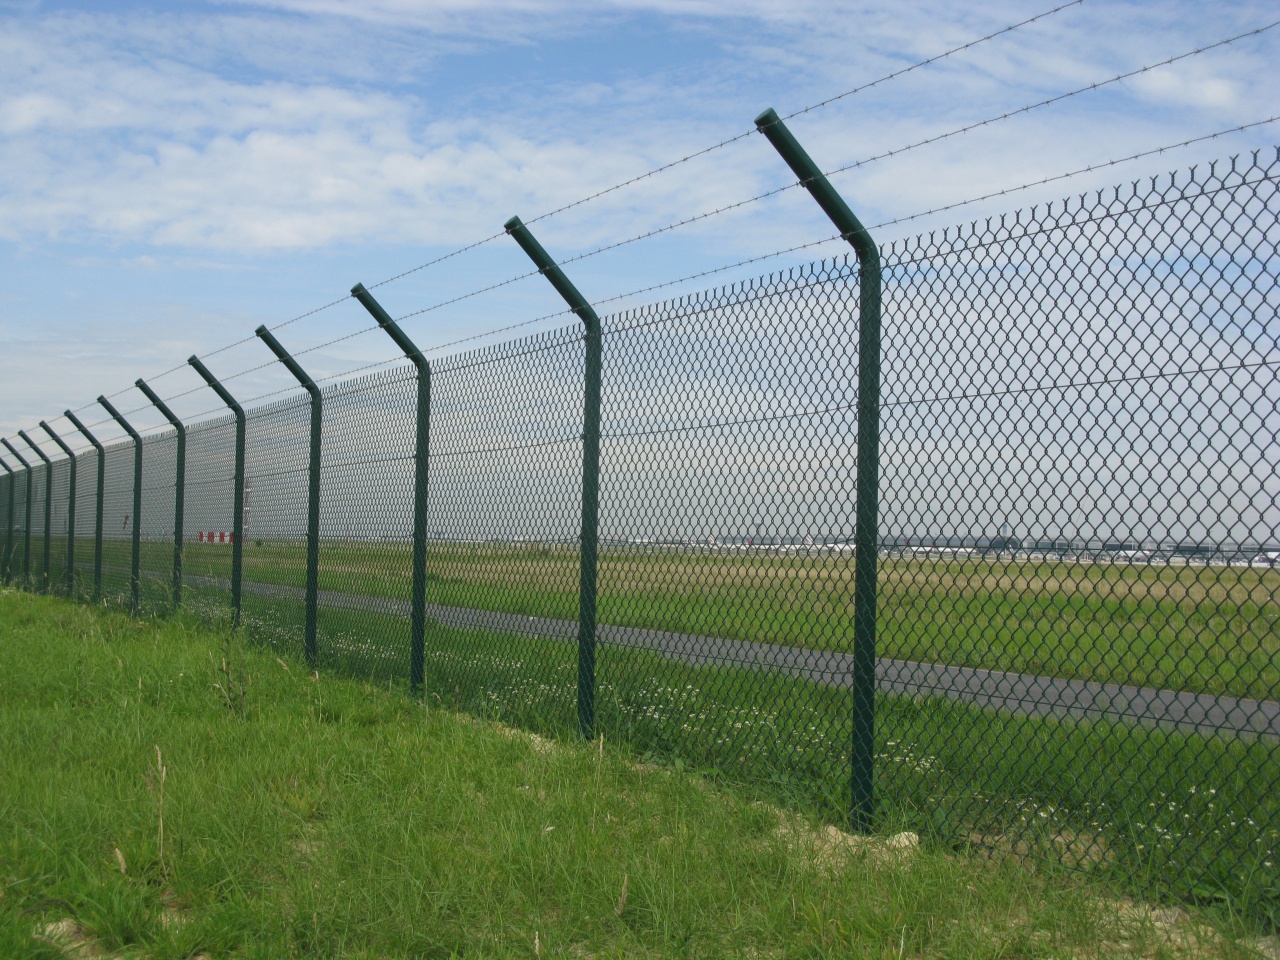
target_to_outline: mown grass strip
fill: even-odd
[[[1180,564],[1139,565],[974,557],[966,559],[894,557],[881,561],[878,652],[881,657],[1265,700],[1280,698],[1280,570]],[[599,623],[842,652],[852,651],[852,562],[840,556],[606,547],[599,554]],[[429,603],[572,620],[577,616],[577,552],[569,547],[432,543],[429,548]],[[377,597],[409,598],[409,544],[326,540],[320,546],[320,589]],[[301,541],[255,540],[246,544],[244,577],[249,583],[305,585],[305,550]],[[187,575],[228,577],[229,544],[187,544]],[[107,544],[106,593],[118,596],[129,593],[127,543],[116,541]],[[164,541],[143,544],[144,578],[166,583],[171,555]],[[163,607],[163,591],[156,589],[150,601]]]

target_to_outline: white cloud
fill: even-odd
[[[568,202],[705,143],[708,117],[736,113],[740,130],[763,102],[740,106],[740,70],[796,73],[807,59],[828,81],[839,72],[848,84],[850,52],[860,52],[860,80],[991,26],[963,11],[931,33],[906,28],[935,13],[930,6],[892,16],[852,8],[828,13],[830,27],[814,37],[796,38],[820,7],[774,3],[674,5],[660,0],[616,0],[605,11],[788,22],[767,47],[728,43],[726,75],[707,74],[685,84],[674,66],[649,77],[557,79],[539,91],[513,91],[485,109],[435,95],[442,78],[429,73],[410,89],[355,81],[340,67],[326,80],[304,82],[216,62],[201,63],[191,50],[192,35],[230,50],[232,36],[200,19],[165,18],[155,21],[71,15],[11,21],[0,40],[0,131],[0,238],[97,236],[122,241],[229,251],[300,249],[363,241],[447,243],[510,210],[539,211]],[[1043,31],[917,72],[895,86],[798,121],[830,165],[899,146],[1075,83],[1107,75],[1097,46],[1077,59]],[[779,173],[766,152],[745,150],[714,166],[714,181],[702,171],[665,176],[660,190],[612,198],[578,238],[588,243],[736,200],[776,181]],[[570,0],[551,5],[505,0],[491,2],[334,4],[321,0],[282,0],[257,7],[363,18],[448,33],[452,20],[479,23],[515,17],[592,20],[585,4]],[[1151,71],[1114,96],[1248,118],[1263,95],[1247,96],[1233,60]],[[1052,133],[1067,112],[1089,129],[1088,142],[1120,142],[1129,116],[1089,95],[1055,110],[1050,126],[1018,120],[1009,125]],[[1003,153],[1002,177],[1041,171],[1041,145]],[[331,27],[300,20],[301,46],[328,48]],[[281,22],[235,15],[241,31],[283,38]],[[975,182],[972,176],[927,177],[930,187]],[[1182,52],[1179,36],[1135,45]],[[868,31],[857,47],[847,46],[854,29]],[[1067,13],[1055,25],[1078,31]],[[992,165],[976,158],[967,162],[989,172]]]
[[[118,317],[140,310],[127,285],[91,290],[75,274],[107,276],[113,263],[166,288],[163,312],[185,335],[172,343],[144,326],[147,353],[115,357],[116,342],[77,355],[87,383],[139,366],[163,342],[164,361],[218,346],[264,319],[249,309],[215,323],[199,297],[232,267],[248,301],[275,293],[282,264],[295,276],[271,307],[289,317],[344,290],[363,250],[376,245],[389,261],[360,275],[371,281],[498,230],[513,212],[530,219],[746,129],[765,105],[785,114],[1034,13],[1015,2],[982,8],[926,1],[899,8],[760,0],[732,4],[667,0],[328,3],[324,0],[263,0],[183,13],[2,13],[0,27],[0,259],[12,275],[0,329],[17,356],[41,353],[7,334],[21,324],[43,322],[49,305],[24,282],[22,256],[65,251],[63,329],[75,329],[78,312]],[[1257,118],[1271,111],[1276,32],[842,175],[836,181],[869,224]],[[792,121],[793,129],[820,164],[829,168],[884,152],[1238,32],[1273,16],[1264,3],[1207,11],[1197,5],[1087,4]],[[539,224],[538,234],[559,256],[567,256],[780,186],[791,177],[761,137],[752,138]],[[814,239],[833,231],[808,198],[797,190],[574,266],[582,289],[606,296]],[[900,230],[947,223],[1178,166],[1276,136],[1274,131],[956,211]],[[506,248],[477,266],[468,260],[397,286],[389,299],[413,309],[493,282],[528,266]],[[488,312],[431,314],[423,324],[437,341],[557,309],[551,292],[528,284],[509,300],[484,300]],[[47,410],[43,395],[61,385],[29,383],[31,410]],[[333,332],[319,323],[292,328],[319,341]],[[335,370],[354,353],[316,354]],[[25,379],[24,363],[1,374],[10,383]]]

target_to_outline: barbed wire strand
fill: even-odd
[[[1259,34],[1280,25],[1278,20],[1262,27],[1132,70],[1072,90],[1037,102],[978,121],[827,171],[824,175],[830,176],[917,149],[1093,91],[1158,68]],[[691,216],[622,240],[610,243],[559,261],[561,266],[582,261],[609,251],[732,211],[803,185],[803,181],[795,180],[751,197]],[[404,315],[401,320],[427,313],[536,275],[539,271],[530,271]]]
[[[1069,171],[905,216],[890,219],[873,225],[867,229],[878,229],[1014,193],[1166,152],[1279,121],[1279,115],[1248,123]],[[602,305],[765,260],[840,239],[837,235],[739,261],[597,301]],[[451,346],[484,338],[570,314],[573,310],[564,309],[539,317],[424,348],[422,353],[436,353]],[[329,382],[375,368],[389,365],[404,360],[400,355],[315,379],[316,383]],[[377,326],[369,326],[299,352],[296,356],[314,352],[374,330]],[[298,389],[293,384],[249,399],[243,403],[252,403]],[[272,360],[224,378],[235,379],[272,366],[276,361]],[[221,406],[186,417],[185,424],[225,409]],[[114,418],[108,417],[88,425],[90,429],[115,423]],[[164,431],[168,424],[138,430],[143,435]],[[125,418],[152,407],[149,403],[122,413]],[[202,386],[171,396],[168,400],[175,400],[200,391]],[[90,444],[76,447],[79,453],[92,448]]]
[[[1079,168],[915,213],[879,222],[867,228],[872,230],[903,223],[1104,169],[1280,121],[1280,114],[1271,117]],[[765,260],[840,239],[837,235],[728,264],[659,284],[596,301],[600,304],[613,302]],[[423,348],[423,354],[434,354],[453,346],[486,338],[571,314],[573,310],[563,309],[553,313]],[[402,354],[316,379],[316,383],[328,382],[403,360]],[[295,356],[311,353],[378,329],[373,325],[298,352]],[[224,378],[231,380],[271,367],[277,362],[272,360]],[[251,398],[243,403],[251,403],[297,389],[295,384]],[[187,417],[184,424],[224,409],[220,406]],[[169,397],[168,402],[199,392],[204,389],[202,385]],[[108,417],[88,425],[90,429],[114,423],[114,418]],[[121,414],[126,418],[151,407],[147,404]],[[139,433],[163,431],[167,425],[161,424]],[[400,320],[416,315],[411,312]],[[92,449],[87,445],[78,449]]]
[[[905,67],[787,114],[782,119],[786,120],[824,107],[975,47],[998,37],[1054,15],[1071,7],[1081,4],[1085,0],[1071,0],[1065,3]],[[750,137],[756,130],[752,128],[586,196],[531,218],[525,223],[533,224],[586,204]],[[398,280],[505,236],[505,231],[501,231],[368,286],[373,289]]]
[[[608,251],[615,250],[619,247],[624,247],[628,244],[652,237],[658,236],[658,234],[667,233],[671,231],[702,220],[706,220],[729,211],[739,209],[769,197],[775,196],[792,188],[802,186],[800,180],[794,180],[794,182],[789,183],[781,187],[775,187],[757,195],[719,207],[717,209],[705,211],[700,213],[664,226],[649,230],[634,237],[630,237],[611,243],[605,244],[601,247],[597,247],[593,250],[570,257],[568,259],[560,261],[562,265],[588,259],[592,257]],[[923,60],[906,68],[902,69],[871,82],[837,95],[815,104],[786,115],[784,119],[789,119],[796,116],[818,108],[836,101],[859,92],[865,90],[894,77],[898,77],[913,70],[950,55],[978,44],[983,40],[971,41],[970,44],[958,47],[928,60]],[[450,306],[456,303],[478,296],[482,293],[487,293],[499,288],[533,276],[539,273],[539,271],[533,270],[528,273],[517,275],[507,279],[470,292],[461,294],[461,296],[449,298],[449,300],[441,301],[430,306],[405,315],[400,319],[406,319],[411,316],[418,316],[436,310],[440,308]],[[641,177],[628,180],[617,186],[592,196],[583,198],[570,204],[532,218],[528,223],[536,223],[547,218],[572,207],[592,200],[596,197],[601,196],[606,192],[611,192],[615,189],[620,189],[637,180],[661,172],[685,161],[701,154],[692,154],[684,159],[675,161],[671,164],[664,165],[662,168],[656,168],[647,174],[640,175]],[[496,233],[482,241],[478,241],[458,250],[438,258],[411,270],[406,271],[393,277],[375,284],[374,287],[380,287],[384,284],[420,270],[456,255],[461,252],[468,250],[473,250],[482,243],[487,243],[493,239],[507,235],[503,232],[501,233]],[[1051,10],[1036,17],[1032,18],[1005,28],[1001,31],[983,38],[985,41],[994,36],[998,36],[998,33],[1005,33],[1031,22],[1035,19],[1040,19],[1052,13],[1056,13],[1062,10],[1079,3],[1083,3],[1083,0],[1073,0],[1071,3],[1057,6]],[[1069,96],[1074,96],[1089,90],[1115,82],[1115,77],[1102,82],[1094,84],[1090,87],[1086,87],[1081,90],[1071,92],[1061,96],[1059,99],[1064,99]],[[756,131],[754,128],[747,132],[742,133],[728,141],[723,141],[716,147],[708,147],[707,150],[700,152],[708,152],[728,143],[734,142],[748,136]],[[922,141],[917,145],[906,147],[902,147],[895,151],[891,151],[887,156],[899,154],[917,146],[924,146],[934,141]],[[1015,115],[1030,109],[1035,109],[1039,106],[1043,106],[1056,101],[1047,101],[1042,104],[1031,105],[1019,111],[1015,111],[1011,115]],[[943,138],[954,136],[958,133],[964,132],[964,128],[959,131],[954,131],[944,134],[936,139],[943,140]],[[881,159],[881,157],[870,157],[870,159],[861,161],[859,163],[872,163],[872,160]],[[998,118],[993,118],[983,123],[993,123]]]
[[[814,247],[830,242],[843,239],[840,233],[832,236],[782,249],[770,253],[755,256],[724,265],[697,272],[683,277],[655,284],[625,293],[598,300],[592,301],[593,305],[610,303],[732,270],[736,268],[749,265],[797,251]],[[868,230],[875,229],[895,223],[924,216],[933,211],[925,212],[872,225]],[[1122,158],[1112,162],[1096,165],[1063,176],[1074,175],[1125,161],[1132,158]],[[988,196],[982,196],[953,204],[943,209],[949,209],[991,198]],[[1039,185],[1040,180],[991,195],[996,196]],[[1136,155],[1131,159],[1177,148],[1181,143]],[[1234,129],[1187,141],[1191,143],[1236,131]],[[1259,121],[1255,124],[1244,125],[1244,128],[1274,121],[1280,118],[1276,117],[1265,121]],[[1046,179],[1047,182],[1063,177],[1055,177]],[[1101,218],[1091,218],[1088,223]],[[1150,209],[1153,204],[1142,209]]]
[[[786,114],[784,120],[814,111],[965,51],[1081,4],[1085,0],[1071,0],[940,53]],[[585,204],[745,139],[755,132],[754,128],[739,133],[673,161],[666,163],[592,194],[539,215],[526,222],[533,224]],[[506,231],[500,231],[370,285],[369,289],[380,287],[480,247],[504,236]],[[346,302],[346,296],[312,309],[270,328],[275,331]],[[246,337],[202,355],[205,360],[251,341],[254,337]],[[186,368],[186,363],[176,365],[148,379],[148,383],[162,379]],[[106,397],[114,400],[132,389],[127,387]],[[91,402],[73,411],[79,413],[96,405]],[[654,232],[664,232],[684,223]],[[687,222],[705,218],[700,215]],[[485,291],[478,291],[466,296],[473,296]]]
[[[828,171],[823,175],[830,176],[936,143],[946,139],[1098,89],[1139,74],[1256,34],[1280,25],[1278,21],[1267,26],[1173,58],[1082,87],[1046,100],[954,129],[938,135]],[[613,242],[560,261],[561,266],[573,263],[740,208],[804,185],[802,181],[796,180],[784,185],[768,190],[754,196],[694,215],[622,240]]]
[[[849,164],[834,168],[823,175],[830,176],[929,145],[1060,102],[1069,98],[1093,91],[1170,64],[1259,35],[1280,25],[1280,19],[1262,26],[1118,75],[979,121]],[[1273,122],[1278,118],[1274,117],[1189,140],[1095,165],[941,207],[877,224],[876,228],[900,223],[1037,186],[1147,156]],[[749,198],[666,225],[562,260],[561,264],[578,262],[611,250],[721,214],[778,194],[804,184],[797,180]],[[828,242],[832,237],[823,240],[788,248],[645,288],[597,302],[606,303],[710,275]],[[404,315],[401,320],[425,314],[536,275],[536,270],[517,275]],[[531,325],[570,311],[559,311],[548,315],[454,341],[430,350],[435,350]],[[273,329],[279,329],[345,302],[348,298],[344,297],[290,319]],[[307,349],[298,354],[313,352],[376,328],[368,327]],[[212,356],[255,339],[251,335],[205,355]],[[271,366],[269,362],[224,378],[234,379]],[[158,379],[184,368],[186,364],[180,364],[151,379]],[[441,260],[473,248],[486,240],[446,255]],[[829,99],[823,103],[833,102],[869,85]],[[197,387],[168,399],[176,399],[202,389]],[[126,388],[107,397],[113,399],[127,393],[131,388]],[[807,112],[808,108],[788,114],[787,118]],[[90,402],[75,412],[84,411],[96,405]],[[373,285],[380,286],[413,270]],[[144,406],[123,415],[127,416],[148,408]],[[112,421],[106,420],[92,425],[99,426]],[[1074,4],[1068,4],[1049,12],[1054,12]],[[505,234],[498,233],[487,239],[494,239]],[[543,219],[555,211],[534,219]]]
[[[1069,1],[965,43],[784,115],[785,120],[817,110],[968,50],[1083,3],[1084,0]],[[528,224],[539,222],[618,191],[749,137],[757,131],[752,128],[586,196],[529,219]],[[470,251],[505,236],[505,231],[500,231],[367,286],[369,290],[381,287]],[[271,328],[277,330],[346,302],[344,297],[298,315]],[[255,337],[249,336],[204,354],[206,359],[251,341]],[[151,377],[148,381],[161,379],[186,368],[186,363],[177,365]],[[106,396],[113,400],[129,391],[130,387]],[[90,403],[74,411],[79,413],[95,405]],[[680,226],[682,222],[654,232],[662,232]],[[711,215],[715,212],[693,218],[688,223]]]
[[[1118,165],[1127,162],[1164,153],[1173,150],[1208,141],[1260,126],[1280,121],[1280,114],[1271,117],[1152,149],[1090,165],[1068,172],[1050,176],[1013,187],[1003,189],[905,216],[891,219],[874,225],[867,229],[876,229],[908,222],[968,205],[1008,195],[1036,187]]]
[[[1038,109],[1148,72],[1266,32],[1280,25],[1280,19],[1260,27],[1234,36],[1098,82],[961,127],[869,158],[826,171],[824,176],[831,176],[934,143]]]
[[[346,302],[349,297],[343,297],[298,315],[271,328],[273,331],[282,329],[294,323]],[[201,359],[207,359],[257,339],[255,335],[250,335],[203,354]],[[159,374],[153,376],[147,380],[149,385],[158,380],[189,367],[185,362],[176,365]],[[131,386],[106,396],[110,401],[127,393],[135,387]],[[97,406],[96,400],[76,409],[72,412],[79,413]],[[174,396],[185,396],[195,390]]]
[[[1077,5],[1084,0],[1072,0],[1019,22],[888,74],[787,114],[783,120],[813,111],[969,49],[1000,36]],[[753,127],[679,159],[660,166],[591,195],[530,219],[527,223],[532,224],[564,212],[666,171],[691,160],[713,152],[749,137],[757,131]]]

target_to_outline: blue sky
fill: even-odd
[[[199,385],[187,369],[155,378],[176,365],[342,297],[355,281],[373,284],[496,232],[513,213],[526,220],[744,131],[765,106],[789,113],[1055,6],[1047,2],[862,4],[803,0],[434,0],[274,0],[199,3],[33,3],[0,1],[0,434],[8,436],[108,393],[127,411],[146,403],[129,384],[142,375],[167,399]],[[1280,27],[1256,37],[997,123],[837,175],[832,180],[868,225],[1262,119],[1280,111]],[[1086,2],[789,123],[824,169],[850,164],[1232,36],[1280,17],[1271,3]],[[535,225],[535,234],[561,260],[784,185],[792,179],[764,139],[755,135]],[[597,300],[827,236],[833,232],[806,195],[794,190],[570,266],[569,273],[589,299]],[[887,240],[1280,142],[1280,123],[877,231]],[[536,276],[406,320],[406,331],[425,348],[555,313],[563,306]],[[377,289],[378,298],[397,317],[528,271],[528,263],[513,241],[503,238]],[[357,303],[349,301],[283,328],[277,335],[295,353],[372,325]],[[390,340],[375,330],[305,355],[305,366],[319,378],[395,357]],[[700,288],[842,250],[831,243],[691,283]],[[265,347],[251,342],[210,357],[210,367],[225,377],[269,360]],[[278,365],[236,378],[227,385],[244,400],[290,385]],[[179,416],[196,417],[218,406],[210,391],[174,398]],[[529,332],[568,322],[559,316],[521,328]],[[153,410],[136,414],[140,427],[162,423]],[[603,308],[661,298],[675,287]]]

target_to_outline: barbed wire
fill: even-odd
[[[878,222],[867,228],[872,230],[903,223],[1104,169],[1280,121],[1280,115],[1274,116],[1131,154],[957,201],[915,213]],[[766,260],[840,239],[839,234],[807,243],[789,247],[596,301],[601,304],[614,302]],[[549,314],[422,348],[424,354],[437,353],[447,348],[493,336],[571,314],[572,310],[566,308]],[[403,360],[403,354],[316,379],[316,383],[328,382]],[[300,351],[294,356],[302,356],[376,330],[377,326],[369,326]],[[277,362],[273,359],[223,378],[227,382],[270,367]],[[289,386],[250,398],[243,403],[251,403],[297,389],[296,385]],[[205,390],[204,384],[168,397],[166,403]],[[114,423],[114,418],[108,417],[88,425],[90,429]],[[222,406],[187,417],[192,420],[223,410]],[[121,414],[126,417],[150,408],[149,403]],[[166,425],[162,424],[139,433],[164,430]],[[399,319],[415,316],[417,311]]]
[[[388,284],[472,250],[505,236],[505,231],[500,231],[491,235],[404,271],[396,275],[369,285],[366,289],[373,289]]]
[[[1260,34],[1280,26],[1280,19],[1254,29],[1055,96],[827,171],[827,176],[845,172],[1023,114]],[[876,228],[904,222],[1159,153],[1270,123],[1279,118],[1274,117],[1240,126],[994,192],[877,224]],[[803,185],[798,180],[756,195],[562,260],[562,264],[574,263],[724,213]],[[701,278],[826,243],[839,237],[829,237],[746,259],[595,302],[608,303]],[[535,269],[403,315],[402,320],[419,316],[539,274]],[[571,312],[564,310],[427,348],[431,352],[527,326]],[[798,111],[788,114],[784,120],[850,95],[875,84],[981,42],[974,42]],[[502,236],[502,232],[373,285],[380,286]],[[301,314],[272,328],[277,330],[346,302],[347,296]],[[367,327],[301,351],[298,355],[314,352],[377,328]],[[1084,1],[1074,0],[982,39],[997,35]],[[213,356],[256,339],[250,335],[204,355]],[[271,366],[271,361],[223,378],[235,379]],[[156,381],[186,367],[180,364],[150,378]],[[199,386],[167,398],[172,401],[203,389]],[[114,400],[134,389],[129,386],[107,397]],[[568,208],[561,208],[528,221],[535,222]],[[124,413],[124,417],[149,408],[149,404]],[[76,409],[78,413],[96,406],[96,401]],[[90,424],[90,429],[113,421],[109,419]]]
[[[1280,20],[1263,27],[1168,59],[1164,61],[1121,74],[1024,107],[957,128],[947,132],[828,171],[823,175],[830,176],[936,143],[946,139],[1086,93],[1105,87],[1122,80],[1260,33],[1279,25]],[[622,240],[613,242],[560,261],[561,265],[570,264],[734,210],[738,209],[804,185],[802,181],[796,180],[745,199],[694,215]]]
[[[271,328],[273,331],[282,329],[294,323],[332,308],[346,302],[348,298],[344,297],[298,315]],[[255,335],[250,335],[218,348],[204,353],[202,359],[215,356],[257,339]],[[145,381],[150,384],[174,373],[188,368],[188,364],[183,362],[149,378]],[[133,390],[132,385],[114,393],[106,395],[107,399],[113,400]],[[97,406],[97,401],[92,401],[79,408],[75,408],[72,412],[79,413]],[[189,394],[202,388],[197,388],[166,398],[166,402]]]
[[[814,247],[843,238],[839,233],[833,236],[781,249],[770,253],[755,256],[724,265],[697,272],[686,276],[637,289],[629,292],[598,300],[592,301],[593,305],[609,303],[629,298],[731,270],[781,256],[793,252]],[[907,218],[901,218],[874,225],[866,229],[874,229],[907,219],[927,215],[923,213]],[[1108,213],[1082,221],[1074,221],[1073,226],[1083,222],[1093,222],[1114,215]],[[955,207],[989,198],[983,196],[951,205]],[[1152,209],[1168,201],[1162,200],[1157,202],[1145,205],[1139,209]],[[1011,188],[1005,192],[1012,193],[1024,187]],[[1163,148],[1163,150],[1175,149],[1177,145]],[[1028,187],[1038,185],[1034,182],[1026,185]],[[1220,135],[1235,131],[1223,131]],[[1114,162],[1125,162],[1123,158]],[[1163,152],[1154,150],[1147,153]],[[1259,121],[1258,124],[1272,121]],[[1099,167],[1108,165],[1100,163]],[[1215,191],[1206,191],[1207,194]]]
[[[1089,84],[1071,91],[982,120],[952,130],[923,140],[827,171],[823,175],[830,176],[860,167],[873,162],[891,157],[1021,115],[1084,93],[1093,91],[1173,63],[1264,33],[1280,25],[1280,19],[1260,27],[1234,36],[1112,77],[1106,80]]]
[[[1049,9],[887,74],[786,114],[784,120],[814,111],[960,53],[1081,4],[1085,0],[1072,0]],[[591,194],[526,220],[531,225],[588,203],[748,138],[755,132],[754,128],[739,133]],[[372,289],[394,282],[487,244],[504,236],[506,231],[500,231],[367,286]],[[275,331],[344,303],[347,298],[343,297],[303,313],[270,328]],[[249,336],[203,354],[204,360],[249,342],[255,337]],[[183,362],[149,378],[147,383],[162,379],[186,368]],[[132,389],[127,387],[106,397],[114,400]],[[73,411],[79,413],[92,408],[96,404],[91,402]],[[466,296],[473,296],[485,291],[478,291]],[[664,232],[674,226],[654,232]]]
[[[900,69],[787,114],[782,119],[786,120],[824,107],[964,51],[1082,3],[1085,0],[1071,0],[1050,9]],[[591,194],[529,219],[528,224],[536,223],[588,203],[750,137],[756,130],[752,128]],[[372,289],[397,280],[503,237],[505,232],[501,231],[368,286]]]
[[[1073,0],[956,47],[888,74],[787,114],[782,119],[787,119],[819,109],[966,50],[1079,4],[1084,0]],[[567,211],[666,171],[696,158],[703,156],[750,137],[757,130],[753,127],[679,159],[662,165],[642,174],[531,219],[527,223],[532,224]]]
[[[1036,187],[1118,165],[1124,163],[1215,139],[1260,126],[1280,121],[1280,114],[1271,117],[1152,149],[1090,165],[1071,171],[1046,177],[1010,188],[1006,188],[916,213],[883,221],[867,229],[876,229],[908,222],[975,203],[1008,195]]]
[[[1041,101],[948,131],[826,172],[827,177],[929,145],[1102,88],[1143,73],[1259,34],[1280,25],[1280,19],[1262,27],[1108,78]],[[738,209],[803,185],[802,181],[796,180],[753,196],[661,226],[622,240],[610,243],[559,261],[560,266],[574,263]],[[531,271],[403,315],[402,320],[439,309],[535,275],[539,271]],[[825,101],[829,102],[858,91],[854,90]],[[1013,189],[1020,190],[1037,184],[1029,184]],[[807,111],[803,110],[789,115],[785,119]],[[1122,158],[1111,163],[1126,162]],[[522,325],[516,325],[505,329],[514,329]],[[913,218],[926,215],[917,213]],[[1174,149],[1175,145],[1163,149]]]
[[[417,316],[436,310],[509,285],[518,281],[538,275],[540,271],[535,270],[513,276],[504,280],[440,302],[404,315],[401,319]]]

